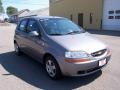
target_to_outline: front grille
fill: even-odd
[[[96,67],[94,68],[82,71],[78,71],[77,74],[85,74],[93,72],[98,70],[102,68],[103,67]]]
[[[98,51],[91,54],[93,57],[97,57],[103,55],[107,50],[108,49],[105,49]]]
[[[101,69],[106,65],[107,65],[108,61],[104,66],[97,67],[86,70],[76,72],[78,73],[76,74],[85,74],[89,73],[100,70]]]

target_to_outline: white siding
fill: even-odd
[[[120,0],[104,0],[103,13],[103,29],[108,30],[120,30],[120,19],[115,19],[115,16],[120,16],[120,14],[116,14],[116,10],[120,10]],[[114,16],[114,19],[109,19],[109,16]],[[109,11],[114,11],[114,13],[113,14],[109,14]]]
[[[4,20],[4,17],[2,13],[0,16],[0,20]]]

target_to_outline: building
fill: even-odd
[[[49,16],[49,8],[44,8],[40,9],[31,11],[27,9],[22,10],[15,14],[13,14],[10,18],[10,22],[17,23],[15,22],[19,22],[17,21],[25,17],[35,16],[39,16],[37,15],[41,16],[45,15],[43,16]]]
[[[42,16],[49,16],[49,8],[41,8],[43,9],[34,10],[27,13],[24,13],[19,16],[19,18],[21,18],[33,16],[39,16],[37,15]]]
[[[4,15],[2,14],[0,14],[0,20],[4,20]]]
[[[31,11],[27,9],[23,9],[25,10],[22,10],[10,16],[10,22],[11,22],[15,23],[18,22],[19,18],[22,14],[26,14]]]
[[[3,22],[4,21],[4,17],[1,13],[0,18],[0,22]]]
[[[103,28],[103,29],[107,30],[105,29],[114,30],[120,30],[120,0],[104,0],[103,7],[103,18],[102,16],[103,20],[103,26],[102,24]]]
[[[68,18],[72,20],[78,24],[79,25],[87,29],[97,29],[114,30],[120,30],[120,0],[50,0],[50,15],[55,16],[60,16]]]

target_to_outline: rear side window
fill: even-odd
[[[26,30],[27,20],[23,20],[23,22],[22,20],[19,26],[19,30],[21,31],[25,31]]]
[[[38,26],[37,21],[33,20],[30,20],[27,27],[27,32],[36,31],[38,31]]]

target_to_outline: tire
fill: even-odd
[[[47,58],[46,56],[45,63],[45,69],[49,77],[55,80],[60,79],[62,75],[61,76],[61,71],[59,66],[57,62],[52,56],[48,56]]]
[[[14,43],[15,52],[17,55],[21,55],[21,52],[19,47],[17,43]]]

